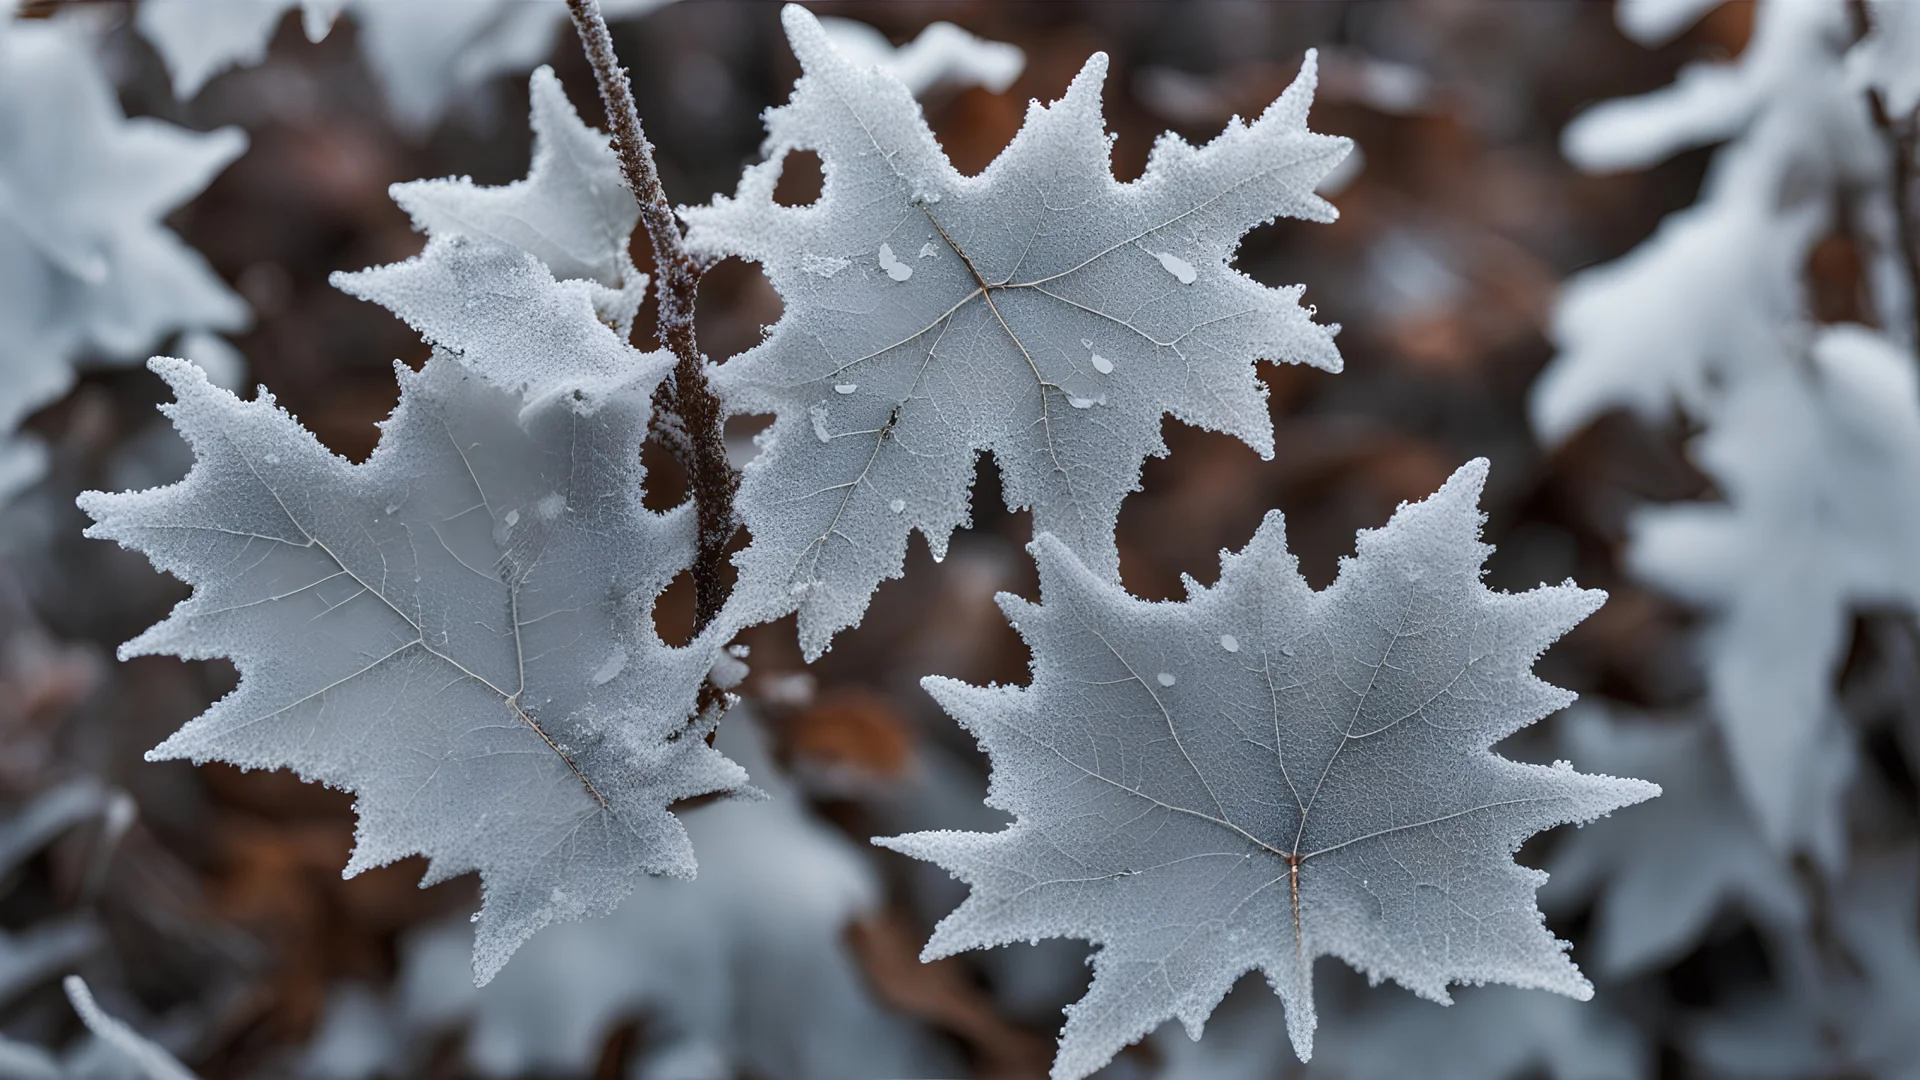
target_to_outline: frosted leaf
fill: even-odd
[[[1719,141],[1743,130],[1763,108],[1808,114],[1840,104],[1833,98],[1851,96],[1842,78],[1834,43],[1847,37],[1844,7],[1836,4],[1787,2],[1756,5],[1752,39],[1733,63],[1694,63],[1682,69],[1673,84],[1646,94],[1603,102],[1576,117],[1562,135],[1568,159],[1590,171],[1645,168],[1676,152]]]
[[[425,252],[404,262],[331,277],[337,288],[386,306],[436,344],[461,354],[464,362],[508,387],[538,387],[559,381],[573,388],[586,360],[603,378],[624,379],[627,337],[649,280],[635,269],[627,250],[639,208],[621,180],[618,162],[604,136],[581,122],[549,67],[535,71],[530,84],[534,151],[528,178],[499,187],[478,187],[465,178],[416,181],[392,186],[393,198],[431,238]],[[546,359],[559,342],[571,362],[560,370]]]
[[[1744,382],[1729,398],[1693,454],[1724,494],[1726,502],[1646,508],[1635,517],[1628,562],[1641,577],[1714,615],[1703,648],[1713,713],[1723,729],[1736,780],[1769,840],[1783,850],[1810,844],[1830,863],[1837,862],[1839,837],[1806,839],[1808,822],[1837,822],[1839,789],[1830,766],[1808,767],[1847,753],[1831,687],[1848,643],[1853,609],[1871,605],[1920,606],[1920,500],[1920,395],[1910,357],[1874,330],[1844,325],[1826,329],[1814,345],[1811,369],[1788,368]]]
[[[852,64],[862,67],[876,67],[895,77],[917,97],[936,87],[962,88],[979,85],[996,94],[1004,92],[1025,68],[1025,53],[1014,45],[982,39],[946,21],[930,22],[911,42],[896,48],[878,29],[853,19],[821,17],[818,25],[837,50]]]
[[[1312,592],[1285,549],[1281,516],[1271,513],[1242,553],[1223,556],[1220,582],[1176,603],[1139,602],[1088,569],[1053,537],[1035,540],[1043,601],[1037,606],[1003,593],[999,602],[1034,654],[1031,687],[975,687],[934,677],[923,684],[981,743],[994,764],[988,803],[1016,818],[1002,833],[923,832],[877,842],[941,865],[972,886],[971,896],[936,928],[925,958],[1038,937],[1076,936],[1095,942],[1093,988],[1071,1008],[1053,1073],[1057,1080],[1086,1076],[1165,1019],[1177,1016],[1194,1036],[1236,978],[1259,967],[1285,1003],[1289,1036],[1302,1060],[1310,1054],[1315,1024],[1310,964],[1324,954],[1445,1003],[1448,983],[1498,981],[1585,998],[1592,992],[1534,908],[1533,893],[1545,876],[1512,863],[1511,854],[1526,837],[1557,824],[1588,820],[1659,793],[1653,784],[1510,762],[1487,748],[1573,699],[1529,673],[1535,657],[1603,599],[1569,584],[1501,595],[1482,585],[1477,501],[1487,465],[1473,461],[1427,501],[1402,506],[1385,528],[1364,532],[1331,588]],[[1147,674],[1171,661],[1194,674],[1166,687]],[[1238,654],[1217,648],[1221,631],[1236,635]]]
[[[1612,773],[1645,777],[1662,785],[1663,798],[1632,814],[1597,823],[1564,838],[1554,850],[1540,901],[1551,911],[1594,896],[1594,962],[1603,974],[1619,980],[1672,963],[1696,944],[1722,909],[1737,904],[1765,930],[1787,934],[1805,925],[1808,913],[1788,862],[1766,842],[1738,794],[1714,729],[1699,721],[1620,720],[1585,707],[1561,718],[1560,745],[1578,763]]]
[[[1675,406],[1700,419],[1714,409],[1719,388],[1789,364],[1805,313],[1803,274],[1814,245],[1832,230],[1836,192],[1877,189],[1888,166],[1862,97],[1848,84],[1840,48],[1847,35],[1844,5],[1788,2],[1758,5],[1753,40],[1733,68],[1686,73],[1675,87],[1644,98],[1606,103],[1571,125],[1565,139],[1569,155],[1593,168],[1644,165],[1686,145],[1734,136],[1715,156],[1698,204],[1667,218],[1653,237],[1625,257],[1571,277],[1553,318],[1552,335],[1560,351],[1534,388],[1531,407],[1535,428],[1549,441],[1560,441],[1605,409],[1624,406],[1653,421],[1665,420]],[[1904,272],[1881,255],[1869,269],[1876,292],[1905,293]]]
[[[1452,1008],[1442,1009],[1398,995],[1330,1027],[1323,1059],[1342,1080],[1399,1080],[1416,1076],[1426,1080],[1634,1080],[1655,1075],[1651,1049],[1630,1021],[1595,1002],[1584,1003],[1507,987],[1489,986],[1464,988]]]
[[[287,12],[302,5],[300,0],[142,0],[135,10],[135,26],[159,54],[171,77],[174,95],[182,101],[194,97],[211,78],[230,68],[254,66],[264,59],[274,33]],[[331,27],[333,13],[326,4],[310,0],[303,7],[303,26],[310,40],[320,41]]]
[[[1033,507],[1036,529],[1052,532],[1107,578],[1118,574],[1113,532],[1120,500],[1136,487],[1143,458],[1163,452],[1162,416],[1233,434],[1270,456],[1273,435],[1255,359],[1340,367],[1330,328],[1314,324],[1297,303],[1300,288],[1265,288],[1225,265],[1246,231],[1279,215],[1330,221],[1333,209],[1311,191],[1349,144],[1305,129],[1315,72],[1311,56],[1297,81],[1252,125],[1236,123],[1204,148],[1163,136],[1138,182],[1114,181],[1099,100],[1107,59],[1096,54],[1053,106],[1033,105],[1014,142],[978,177],[961,176],[941,152],[909,90],[885,72],[862,69],[838,53],[809,13],[790,5],[783,18],[804,72],[789,103],[768,113],[767,162],[749,167],[735,196],[681,211],[695,252],[759,261],[786,305],[765,342],[716,369],[715,383],[732,413],[774,412],[761,457],[746,469],[738,505],[755,543],[739,556],[742,602],[760,619],[798,608],[802,648],[817,657],[836,631],[857,621],[879,581],[900,574],[909,531],[920,529],[937,556],[967,517],[967,491],[980,450],[996,454],[1010,507]],[[783,207],[772,198],[787,154],[804,148],[820,154],[825,178],[821,199],[808,207]],[[889,281],[872,256],[884,244],[901,253],[932,241],[937,257],[913,260],[911,281]],[[1126,378],[1103,378],[1078,342],[1097,338]],[[828,279],[806,271],[808,258],[849,257],[854,266]],[[826,445],[811,437],[809,410],[824,403],[836,438]],[[1198,268],[1196,284],[1180,285],[1160,263],[1167,252]],[[863,393],[840,400],[831,388],[857,379]],[[896,517],[885,510],[894,497],[910,498],[910,513]]]
[[[1865,6],[1871,27],[1870,33],[1856,45],[1848,58],[1849,70],[1855,82],[1870,87],[1880,95],[1886,112],[1893,117],[1911,116],[1920,105],[1920,6],[1904,0],[1870,0]]]
[[[1646,46],[1653,47],[1664,44],[1684,31],[1708,11],[1720,5],[1724,0],[1618,0],[1614,9],[1617,23],[1626,36]]]
[[[879,1004],[844,942],[848,924],[881,908],[882,886],[858,849],[808,810],[803,799],[784,785],[763,747],[754,719],[735,708],[720,726],[717,745],[766,781],[766,801],[722,800],[687,811],[683,820],[701,855],[700,875],[693,882],[648,879],[606,920],[556,927],[532,940],[492,985],[474,990],[462,969],[472,931],[462,923],[433,928],[408,943],[400,975],[401,1011],[423,1036],[410,1041],[425,1047],[449,1027],[464,1026],[464,1054],[483,1077],[588,1076],[613,1030],[637,1016],[643,1020],[641,1056],[649,1061],[698,1050],[718,1066],[696,1075],[781,1077],[793,1080],[867,1080],[960,1075],[961,1071],[928,1033]]]
[[[194,594],[120,653],[230,658],[242,676],[237,689],[148,754],[153,759],[223,760],[247,768],[282,768],[355,793],[359,822],[349,875],[416,853],[427,855],[429,883],[477,869],[485,886],[473,966],[484,983],[523,940],[547,923],[611,909],[645,872],[692,876],[695,861],[683,828],[665,808],[677,799],[742,785],[741,769],[711,749],[687,720],[719,642],[710,635],[681,650],[662,645],[649,618],[654,597],[691,558],[693,521],[684,509],[660,516],[642,508],[638,458],[652,392],[668,366],[663,356],[634,354],[627,386],[590,401],[559,393],[528,404],[437,355],[419,375],[395,365],[403,395],[371,459],[357,466],[332,455],[269,398],[243,403],[180,360],[153,361],[178,398],[165,409],[198,456],[184,481],[144,492],[83,494],[80,505],[97,521],[87,535],[118,540],[194,586]],[[581,641],[627,650],[625,665],[597,686],[607,650],[577,647]],[[566,511],[551,518],[535,509],[558,491]]]
[[[556,281],[538,257],[482,239],[454,234],[434,237],[422,254],[403,262],[352,273],[335,273],[329,280],[344,292],[384,305],[432,343],[449,352],[465,366],[505,389],[525,392],[536,402],[550,395],[580,393],[596,399],[627,384],[638,353],[601,319],[599,303],[608,292],[594,281]],[[665,352],[655,352],[645,362],[663,368],[672,362]]]
[[[362,57],[378,82],[400,127],[422,134],[438,123],[450,106],[494,76],[528,70],[551,54],[568,17],[562,0],[303,0],[144,0],[136,9],[136,27],[159,53],[170,74],[176,96],[189,99],[220,71],[260,63],[284,14],[297,7],[308,40],[324,40],[341,11],[351,12]],[[670,0],[607,0],[601,5],[608,19],[641,16]]]
[[[634,268],[628,248],[639,214],[638,204],[623,182],[618,160],[606,136],[582,122],[550,68],[543,66],[532,74],[530,88],[534,154],[527,178],[499,187],[478,187],[467,178],[422,180],[392,186],[393,199],[412,216],[416,227],[434,236],[460,235],[489,239],[538,257],[557,279],[580,279],[604,285],[612,294],[598,299],[600,310],[625,336],[643,299],[648,278]]]
[[[160,222],[190,199],[245,148],[246,138],[236,127],[198,134],[152,118],[126,119],[90,44],[68,23],[0,18],[0,283],[0,412],[0,499],[37,474],[41,456],[32,444],[8,441],[25,416],[64,395],[73,383],[72,362],[82,354],[118,363],[137,359],[169,333],[192,328],[238,329],[248,321],[247,309],[198,255]]]
[[[563,0],[349,0],[346,5],[356,22],[361,53],[384,93],[396,121],[404,129],[423,134],[435,126],[452,105],[496,76],[527,71],[549,57],[569,23]],[[605,0],[601,6],[607,18],[637,17],[662,6],[670,0]]]

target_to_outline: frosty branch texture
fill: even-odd
[[[1097,945],[1093,988],[1070,1010],[1053,1076],[1083,1078],[1166,1018],[1178,1016],[1193,1036],[1239,975],[1259,967],[1285,1003],[1289,1033],[1301,1058],[1310,1056],[1315,1025],[1310,965],[1327,954],[1444,1003],[1449,982],[1502,982],[1587,998],[1592,991],[1543,922],[1532,895],[1545,876],[1511,861],[1520,842],[1549,826],[1588,820],[1659,793],[1648,783],[1512,762],[1487,748],[1573,699],[1529,673],[1542,650],[1600,605],[1602,594],[1565,585],[1500,595],[1482,585],[1479,499],[1485,460],[1467,464],[1430,500],[1403,506],[1386,527],[1364,533],[1330,589],[1312,592],[1285,548],[1281,516],[1271,513],[1243,553],[1223,556],[1220,582],[1176,603],[1139,602],[1099,577],[1050,535],[1035,540],[1043,600],[1038,606],[1002,593],[1000,604],[1035,654],[1031,687],[976,687],[932,677],[924,685],[978,739],[994,761],[989,803],[1017,818],[1003,833],[922,832],[880,842],[945,867],[973,886],[971,896],[934,931],[927,957],[1041,937],[1085,937]]]
[[[695,253],[759,261],[787,306],[767,340],[714,373],[730,412],[776,414],[742,483],[738,508],[754,542],[740,557],[739,604],[757,621],[798,609],[802,649],[817,657],[837,631],[858,621],[879,581],[900,574],[909,531],[920,529],[938,557],[968,514],[967,492],[979,451],[992,450],[1005,479],[1008,506],[1033,508],[1036,529],[1051,532],[1105,578],[1118,573],[1113,533],[1120,501],[1136,487],[1143,458],[1163,453],[1162,416],[1233,434],[1270,457],[1273,437],[1256,358],[1339,369],[1331,328],[1313,324],[1295,289],[1265,288],[1227,265],[1242,235],[1281,214],[1326,222],[1334,213],[1311,189],[1347,153],[1349,143],[1305,128],[1315,76],[1312,57],[1289,90],[1252,125],[1236,123],[1203,148],[1163,136],[1138,182],[1113,179],[1099,98],[1107,58],[1095,55],[1056,104],[1030,107],[1025,127],[984,174],[963,177],[943,155],[909,90],[887,71],[851,64],[804,9],[788,7],[784,23],[804,72],[789,103],[768,113],[767,162],[749,167],[735,196],[683,211]],[[784,207],[773,196],[788,153],[817,150],[826,178],[818,203]]]

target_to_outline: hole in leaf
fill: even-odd
[[[759,447],[754,441],[759,434],[772,425],[773,417],[769,414],[750,414],[730,417],[724,423],[723,434],[728,460],[736,468],[743,468],[759,454]]]
[[[774,202],[782,206],[795,207],[810,206],[818,200],[823,190],[824,175],[820,157],[812,150],[791,150],[782,161],[782,171],[773,195]]]
[[[779,296],[757,264],[729,259],[714,265],[701,279],[697,298],[696,325],[702,349],[711,357],[722,361],[758,345],[768,329],[781,319],[784,308]]]
[[[689,494],[688,477],[685,469],[669,450],[656,439],[650,438],[642,445],[641,463],[645,471],[643,506],[652,511],[661,512],[671,509],[686,500]]]
[[[682,570],[656,599],[652,614],[656,633],[668,646],[683,647],[692,640],[695,611],[695,592],[690,570]]]

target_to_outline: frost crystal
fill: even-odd
[[[967,516],[967,493],[978,452],[991,449],[1003,471],[1008,505],[1033,507],[1037,529],[1052,532],[1105,578],[1118,574],[1113,532],[1120,500],[1136,487],[1143,458],[1160,453],[1163,416],[1235,435],[1270,456],[1273,436],[1255,359],[1340,367],[1330,328],[1314,324],[1297,302],[1301,290],[1265,288],[1226,265],[1245,232],[1280,215],[1330,221],[1334,211],[1311,190],[1349,149],[1345,140],[1309,133],[1305,120],[1316,76],[1311,55],[1298,80],[1254,124],[1235,123],[1204,148],[1163,136],[1138,182],[1113,179],[1099,99],[1107,58],[1096,54],[1056,104],[1030,107],[1025,126],[996,162],[978,177],[962,176],[942,154],[909,90],[890,74],[849,62],[804,9],[788,7],[784,23],[804,71],[789,103],[768,113],[767,162],[749,168],[735,196],[682,211],[696,253],[759,261],[787,306],[766,342],[716,369],[716,385],[733,413],[774,412],[761,458],[747,468],[738,505],[755,543],[740,556],[742,604],[758,619],[798,608],[802,646],[811,657],[861,614],[880,579],[899,575],[909,531],[920,529],[937,555]],[[817,150],[826,175],[821,199],[808,207],[783,207],[772,198],[787,154]],[[813,438],[817,408],[825,408],[829,441]],[[1094,361],[1080,341],[1098,338],[1104,358]],[[823,276],[823,260],[843,260],[847,268]],[[887,512],[896,497],[910,500],[906,515]]]
[[[1540,651],[1597,607],[1603,596],[1568,584],[1503,595],[1482,585],[1477,499],[1487,466],[1474,461],[1426,502],[1403,506],[1385,528],[1364,533],[1330,589],[1313,593],[1286,552],[1280,515],[1271,513],[1243,553],[1223,556],[1220,582],[1176,603],[1141,602],[1099,577],[1051,536],[1034,542],[1044,602],[1036,606],[1003,593],[999,602],[1034,653],[1032,686],[980,688],[929,677],[927,690],[980,740],[994,762],[989,803],[1017,818],[1003,833],[925,832],[879,842],[944,866],[972,886],[972,895],[937,927],[925,957],[1041,937],[1084,937],[1096,943],[1093,988],[1071,1009],[1053,1072],[1059,1080],[1090,1075],[1123,1046],[1176,1015],[1193,1035],[1240,975],[1260,967],[1285,1004],[1289,1031],[1300,1057],[1308,1057],[1316,1024],[1309,971],[1315,957],[1329,954],[1444,1003],[1449,983],[1497,981],[1587,998],[1592,990],[1543,923],[1532,896],[1545,875],[1516,865],[1510,855],[1526,837],[1557,824],[1588,820],[1658,793],[1653,784],[1511,762],[1488,747],[1573,699],[1529,672]],[[1239,651],[1221,649],[1221,632],[1231,632]]]

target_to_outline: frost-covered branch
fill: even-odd
[[[676,366],[658,404],[678,415],[698,523],[698,551],[692,570],[696,599],[694,633],[705,631],[727,599],[721,574],[735,521],[733,501],[738,479],[725,457],[720,404],[706,378],[706,361],[697,344],[693,315],[701,269],[684,246],[679,226],[660,182],[651,145],[641,126],[625,69],[619,65],[598,0],[567,0],[571,16],[594,72],[624,176],[640,205],[641,220],[650,239],[656,267],[659,336],[676,358]]]

